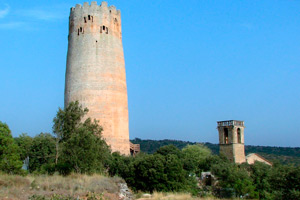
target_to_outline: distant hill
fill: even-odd
[[[259,146],[245,145],[245,149],[246,155],[250,153],[257,153],[264,157],[272,162],[274,162],[278,161],[283,164],[292,164],[299,165],[300,167],[300,148],[298,147],[293,148],[291,147],[277,147],[263,146]],[[166,145],[172,144],[179,148],[180,149],[184,148],[186,145],[190,145],[197,144],[196,142],[183,141],[177,140],[167,140],[169,139],[161,140],[145,140],[138,138],[134,138],[136,139],[131,140],[132,143],[141,145],[141,151],[151,154],[153,153],[159,148]],[[201,143],[211,149],[214,154],[218,154],[219,152],[219,148],[218,144],[206,143]]]

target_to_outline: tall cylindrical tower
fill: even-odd
[[[120,11],[113,6],[108,7],[106,2],[102,2],[101,5],[97,5],[97,1],[90,4],[85,2],[82,6],[77,4],[75,8],[71,8],[69,24],[68,48],[65,87],[65,107],[69,102],[78,100],[83,106],[89,109],[88,117],[99,120],[99,124],[103,127],[103,136],[106,141],[111,147],[112,151],[119,151],[120,153],[128,155],[130,151],[129,140],[128,108],[127,97],[126,77],[122,42],[121,23]]]

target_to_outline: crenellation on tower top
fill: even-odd
[[[75,9],[79,9],[83,7],[82,6],[81,4],[76,4]]]
[[[108,7],[110,13],[117,14],[117,10],[115,6],[112,5]]]
[[[108,3],[104,1],[102,1],[100,5],[102,7],[108,8],[106,7],[108,7]]]
[[[91,15],[93,14],[101,16],[101,15],[105,15],[113,18],[109,20],[111,20],[115,18],[118,18],[118,21],[120,21],[120,10],[117,10],[115,6],[112,5],[108,7],[108,6],[107,2],[103,1],[99,6],[96,1],[92,1],[90,5],[88,2],[84,2],[83,5],[79,4],[76,4],[76,6],[71,8],[70,11],[70,19],[81,18],[82,18],[86,15]]]
[[[83,8],[90,8],[89,2],[84,2],[83,4]]]

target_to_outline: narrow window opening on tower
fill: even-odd
[[[224,128],[224,143],[227,144],[229,143],[228,138],[228,128]]]
[[[110,12],[111,14],[111,9]]]
[[[106,34],[108,34],[108,28],[106,26]]]
[[[87,23],[86,17],[84,17],[84,23]]]
[[[237,130],[237,135],[238,143],[241,143],[241,129],[239,127]]]
[[[105,30],[105,26],[103,26],[103,30]]]
[[[88,16],[88,20],[91,20],[91,16],[89,14]]]
[[[79,28],[78,30],[78,36],[79,34]]]
[[[83,27],[80,27],[80,31],[81,33],[83,29],[81,28]]]

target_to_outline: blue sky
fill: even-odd
[[[222,0],[209,1],[205,0],[174,1],[168,0],[138,0],[120,1],[112,0],[107,3],[116,6],[122,12],[122,28],[127,78],[130,126],[130,137],[146,139],[172,139],[218,143],[217,121],[230,119],[245,120],[245,144],[279,146],[299,146],[300,136],[300,1],[286,0],[251,0],[246,1]],[[63,107],[65,70],[67,49],[68,19],[70,7],[83,2],[70,0],[64,1],[53,0],[45,1],[34,1],[0,0],[0,7],[0,84],[0,120],[7,123],[10,127],[14,136],[25,133],[33,136],[41,132],[51,132],[53,118],[59,107]]]

